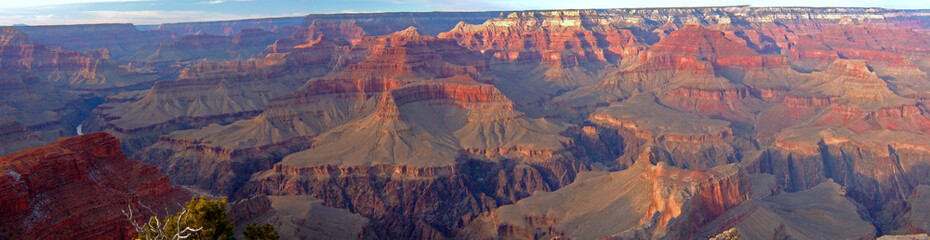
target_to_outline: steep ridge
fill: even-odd
[[[760,155],[758,160],[748,161],[747,165],[767,173],[775,174],[779,184],[787,189],[794,191],[806,189],[829,178],[846,187],[850,197],[866,207],[879,231],[883,232],[900,228],[892,217],[903,213],[901,206],[916,185],[925,184],[929,179],[919,174],[927,171],[926,163],[920,161],[926,153],[922,146],[926,144],[928,118],[924,106],[913,99],[900,96],[890,89],[889,83],[878,76],[870,63],[863,60],[837,59],[822,71],[812,73],[810,80],[797,86],[797,90],[789,94],[782,103],[766,111],[756,125],[762,131],[779,131],[773,138],[774,144]]]
[[[873,224],[882,232],[898,228],[891,218],[904,212],[900,207],[917,185],[930,181],[926,176],[930,169],[924,159],[927,153],[926,145],[930,139],[924,134],[885,130],[861,132],[855,132],[845,128],[791,128],[778,133],[773,146],[766,149],[756,158],[745,159],[742,164],[751,171],[773,174],[779,186],[789,191],[805,190],[831,178],[837,183],[845,187],[849,197],[866,207],[872,218]]]
[[[829,181],[800,192],[780,194],[760,199],[749,200],[731,209],[704,227],[715,233],[720,231],[714,227],[735,228],[743,238],[751,239],[794,238],[821,239],[831,239],[835,238],[850,239],[873,239],[877,231],[870,223],[862,219],[856,204],[845,196],[845,192],[840,185]]]
[[[920,146],[926,145],[927,116],[924,107],[913,99],[900,96],[893,92],[886,81],[877,76],[870,63],[863,60],[837,59],[822,71],[812,73],[810,80],[797,86],[797,91],[790,93],[783,103],[766,111],[756,126],[767,131],[788,127],[774,136],[774,146],[762,153],[758,160],[747,163],[764,172],[775,174],[780,185],[792,191],[807,189],[829,178],[846,187],[850,197],[867,207],[875,225],[883,232],[897,227],[889,216],[900,214],[902,210],[897,206],[904,201],[916,185],[929,181],[918,173],[926,171],[926,164],[919,160],[925,152]]]
[[[153,209],[174,209],[177,204],[189,198],[187,193],[171,186],[167,176],[158,172],[155,167],[129,159],[120,152],[119,141],[106,133],[95,133],[60,140],[45,146],[25,150],[0,158],[0,168],[4,172],[0,177],[0,199],[4,203],[0,211],[0,236],[15,239],[70,239],[83,238],[106,239],[124,239],[135,235],[135,231],[120,210],[124,210],[131,205],[138,209],[139,202]],[[142,220],[153,214],[144,211],[138,215]]]
[[[561,237],[583,239],[615,238],[620,239],[674,239],[693,238],[700,227],[749,198],[749,180],[736,165],[721,166],[708,171],[682,170],[660,163],[652,166],[649,159],[643,159],[629,169],[610,173],[587,173],[596,176],[589,176],[554,192],[540,193],[511,205],[503,206],[482,215],[461,231],[461,238],[499,238],[518,239],[557,238]]]
[[[701,25],[695,24],[689,24],[680,29],[672,32],[666,37],[652,45],[649,50],[655,54],[662,55],[681,55],[694,56],[703,59],[709,59],[716,56],[731,56],[736,57],[743,56],[745,57],[758,55],[758,53],[744,44],[734,44],[735,41],[743,40],[738,38],[732,39],[723,32],[711,30]]]
[[[913,194],[909,198],[907,204],[909,209],[900,217],[904,222],[904,228],[902,232],[911,233],[916,233],[927,232],[930,227],[930,216],[928,216],[928,208],[930,208],[930,199],[928,199],[928,191],[930,191],[930,186],[926,185],[921,185],[916,187]]]
[[[756,149],[750,141],[734,135],[730,122],[708,118],[700,115],[681,112],[660,105],[654,96],[643,94],[606,107],[598,108],[590,117],[588,121],[593,124],[592,130],[606,136],[617,136],[617,148],[622,149],[622,155],[617,160],[617,167],[624,168],[632,166],[641,154],[652,154],[656,161],[661,161],[671,166],[689,169],[709,169],[731,163],[740,161],[743,154]]]

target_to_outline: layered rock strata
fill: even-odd
[[[461,231],[461,238],[502,238],[521,239],[554,238],[562,237],[588,239],[605,238],[628,239],[670,239],[695,238],[700,227],[749,198],[749,181],[736,165],[723,166],[707,171],[681,170],[664,164],[652,165],[647,158],[628,169],[610,173],[587,173],[592,175],[553,192],[540,193],[511,205],[501,207],[482,215]]]
[[[120,151],[119,140],[105,133],[95,133],[60,140],[45,146],[25,150],[0,158],[0,167],[3,173],[0,177],[0,199],[4,203],[0,211],[0,236],[13,239],[125,239],[135,235],[135,230],[121,211],[133,206],[139,211],[141,203],[155,210],[166,209],[175,210],[177,204],[190,198],[187,193],[171,186],[167,176],[161,173],[153,166],[127,158]],[[143,211],[135,216],[144,219],[154,213]]]

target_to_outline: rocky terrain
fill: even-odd
[[[927,199],[930,182],[930,57],[930,11],[871,8],[735,7],[469,12],[323,14],[292,17],[162,25],[136,28],[119,24],[0,28],[0,155],[21,159],[19,151],[83,133],[104,132],[60,140],[101,138],[113,158],[124,159],[114,147],[170,176],[170,183],[195,193],[229,197],[240,235],[247,223],[271,223],[287,238],[368,239],[530,239],[553,238],[592,239],[700,239],[738,235],[750,239],[860,239],[904,237],[928,232]],[[95,236],[105,230],[59,235],[29,230],[22,205],[1,228],[31,237]],[[163,177],[147,166],[144,180],[157,175],[159,189],[170,189]],[[122,191],[117,203],[134,193]]]
[[[536,194],[511,205],[504,206],[483,214],[463,229],[460,238],[483,239],[499,237],[520,239],[535,238],[552,238],[565,237],[575,239],[601,239],[605,238],[636,239],[662,238],[677,239],[695,239],[696,228],[721,215],[728,209],[736,206],[750,197],[749,178],[735,165],[725,165],[708,171],[676,169],[661,162],[654,166],[649,159],[641,159],[639,163],[625,170],[610,173],[596,172],[586,173],[594,176],[588,176],[554,192]]]
[[[569,183],[582,165],[571,151],[572,139],[559,135],[567,126],[542,119],[531,119],[513,110],[513,104],[492,85],[480,82],[487,67],[454,42],[420,34],[415,28],[382,37],[363,39],[359,45],[369,48],[358,51],[375,51],[373,56],[331,76],[310,80],[298,91],[275,98],[259,116],[224,126],[213,125],[201,129],[175,132],[161,138],[159,142],[136,155],[177,176],[176,183],[194,185],[217,194],[246,193],[243,198],[257,192],[272,195],[308,195],[322,199],[327,206],[351,206],[378,225],[396,225],[396,229],[373,228],[375,236],[420,237],[449,231],[458,218],[482,208],[510,202],[529,195],[538,190],[550,190]],[[367,199],[366,192],[386,191],[384,198],[402,198],[409,191],[423,191],[431,195],[392,203],[379,199]],[[436,222],[417,222],[393,217],[398,215],[414,217],[442,214]],[[495,188],[480,185],[473,181],[493,170],[493,179],[482,180],[501,185]],[[332,196],[329,192],[338,189],[348,197]],[[421,228],[422,233],[405,233],[407,228]],[[472,188],[473,193],[455,192],[460,187]],[[441,123],[434,119],[451,118],[458,120]],[[348,183],[338,184],[325,179],[340,179]],[[388,188],[382,185],[408,186],[401,189]],[[460,196],[453,199],[445,199],[446,193]],[[444,206],[464,205],[452,211]],[[385,175],[373,180],[369,174]],[[250,138],[228,138],[247,134]],[[477,169],[461,171],[461,167]],[[511,185],[527,185],[512,189]],[[424,209],[422,204],[435,205]],[[388,213],[378,209],[392,209]]]
[[[721,227],[735,230],[742,236],[748,239],[777,238],[812,239],[830,239],[834,238],[851,239],[873,239],[876,233],[875,227],[863,219],[855,203],[845,195],[843,188],[834,182],[827,181],[819,184],[807,190],[764,197],[746,201],[728,211],[704,227],[705,231],[712,233],[721,232]]]
[[[189,200],[189,194],[169,184],[168,176],[159,172],[154,166],[130,159],[121,153],[118,139],[104,132],[61,139],[51,144],[16,152],[0,158],[0,167],[3,173],[0,178],[1,199],[4,204],[0,211],[0,237],[12,239],[125,239],[135,235],[135,231],[121,211],[133,205],[138,212],[141,203],[155,210],[177,208],[177,204]],[[143,220],[154,213],[144,212],[136,216]]]

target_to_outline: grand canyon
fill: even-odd
[[[930,231],[930,39],[930,10],[728,6],[724,7],[456,12],[402,12],[335,14],[153,25],[99,24],[0,27],[0,239],[128,239],[137,234],[120,210],[137,202],[166,210],[197,196],[229,199],[228,215],[240,235],[247,224],[272,224],[283,239],[730,239],[873,239],[881,237],[918,237]]]

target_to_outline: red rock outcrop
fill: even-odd
[[[755,51],[750,49],[742,39],[731,39],[721,31],[711,30],[699,25],[689,25],[672,32],[665,38],[651,46],[649,50],[658,55],[683,55],[696,56],[702,58],[714,56],[754,56],[759,54]]]
[[[0,227],[0,235],[14,239],[72,239],[83,238],[106,239],[124,239],[135,235],[135,230],[121,211],[132,205],[138,208],[137,201],[154,209],[173,208],[175,204],[185,201],[190,197],[187,193],[171,186],[166,175],[159,173],[155,167],[129,159],[120,152],[119,140],[105,133],[96,133],[63,139],[45,146],[22,151],[0,158],[0,168],[3,172],[0,178],[0,199],[4,203],[0,211],[0,217],[3,223]],[[141,213],[143,219],[153,213]]]
[[[651,55],[660,56],[664,55],[677,56],[692,56],[697,59],[711,62],[716,69],[724,70],[730,68],[745,71],[762,71],[768,69],[776,69],[787,65],[787,60],[779,55],[761,55],[755,50],[749,47],[749,42],[733,33],[709,29],[700,25],[688,25],[671,33],[660,41],[652,45],[648,50]]]

